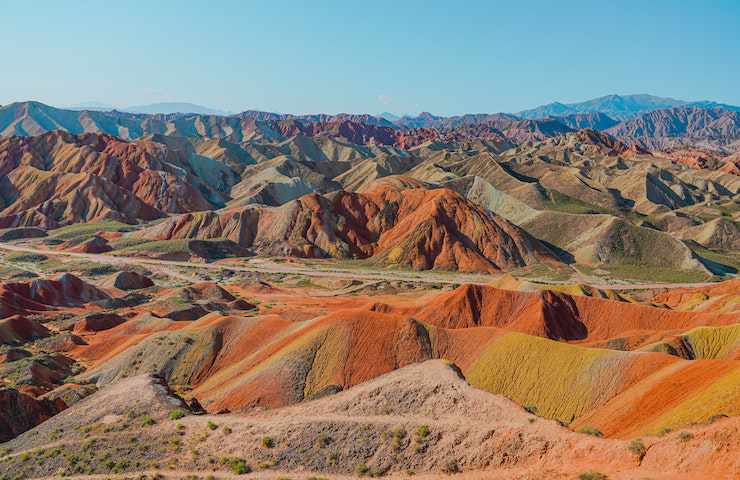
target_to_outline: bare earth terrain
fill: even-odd
[[[439,117],[429,114],[390,120],[369,115],[290,115],[250,111],[235,115],[183,114],[160,115],[62,110],[33,101],[0,108],[0,480],[39,478],[193,479],[232,478],[317,479],[323,478],[680,479],[740,479],[740,169],[740,121],[735,106],[684,102],[641,95],[546,106],[524,112]]]

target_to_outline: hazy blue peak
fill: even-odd
[[[207,115],[231,115],[232,112],[225,111],[191,103],[179,102],[165,102],[128,107],[120,110],[132,113],[155,114],[191,113]]]

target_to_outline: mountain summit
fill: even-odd
[[[691,102],[671,98],[661,97],[646,94],[626,95],[619,95],[613,94],[582,102],[567,104],[555,102],[516,113],[519,117],[533,119],[544,118],[550,116],[562,116],[580,113],[600,112],[618,120],[625,120],[633,117],[641,113],[660,109],[686,105]]]

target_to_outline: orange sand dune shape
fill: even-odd
[[[134,357],[117,356],[152,335],[180,331],[185,334],[170,337],[175,343],[189,339],[188,354],[162,358],[169,371],[185,372],[194,395],[211,411],[241,411],[256,407],[280,407],[352,387],[409,364],[441,357],[457,363],[475,387],[506,396],[520,404],[536,406],[539,415],[567,422],[619,405],[628,410],[641,401],[640,388],[660,392],[661,378],[672,379],[670,372],[686,370],[689,379],[693,362],[662,353],[590,348],[550,339],[590,340],[628,332],[640,332],[641,342],[664,331],[685,329],[698,323],[721,324],[737,316],[681,312],[551,292],[513,292],[489,287],[465,285],[455,290],[422,297],[382,295],[374,297],[360,295],[342,299],[280,297],[282,308],[306,308],[314,313],[329,310],[327,314],[296,322],[276,309],[262,309],[257,316],[240,316],[211,313],[191,322],[177,322],[142,314],[119,326],[88,336],[90,346],[80,346],[73,354],[115,379],[115,372],[135,368]],[[607,435],[621,435],[623,431],[648,432],[658,417],[670,414],[656,425],[685,425],[723,411],[734,412],[736,403],[726,397],[734,389],[727,385],[735,371],[722,361],[711,367],[728,375],[707,375],[707,382],[683,382],[683,391],[702,396],[714,390],[716,401],[704,402],[711,407],[686,413],[683,401],[674,410],[658,411],[642,420],[635,415],[634,426],[602,425]],[[601,417],[592,417],[597,427],[602,428]],[[204,364],[192,364],[193,359],[203,359]]]
[[[626,335],[648,334],[656,331],[679,332],[693,327],[705,325],[727,325],[740,322],[740,314],[727,314],[680,312],[640,305],[590,297],[568,295],[551,291],[531,292],[516,292],[478,285],[464,285],[453,291],[443,293],[413,314],[418,320],[448,328],[465,328],[475,326],[494,326],[520,332],[559,340],[580,341],[606,340]],[[655,340],[646,335],[648,341]]]
[[[400,317],[359,309],[350,309],[332,313],[298,329],[285,330],[284,335],[265,347],[254,345],[254,340],[248,335],[241,337],[239,347],[233,347],[241,353],[252,352],[249,357],[242,356],[235,364],[222,359],[217,360],[217,364],[224,362],[224,367],[194,390],[194,394],[215,402],[210,408],[240,409],[244,405],[258,404],[274,407],[288,404],[311,396],[321,389],[332,385],[347,386],[357,384],[397,368],[396,353],[414,359],[426,358],[415,354],[413,348],[398,341],[396,324],[408,321]],[[312,382],[315,388],[307,384],[298,392],[293,385],[307,381],[293,378],[292,363],[298,366],[298,370],[303,370],[302,365],[319,377]],[[257,389],[254,385],[263,385],[262,389]]]
[[[651,302],[658,304],[663,304],[672,309],[687,311],[732,312],[740,313],[740,279],[733,279],[709,286],[697,288],[678,288],[656,295]]]
[[[511,333],[506,330],[492,327],[474,327],[462,329],[446,329],[424,324],[401,315],[381,313],[359,308],[335,312],[303,328],[293,331],[263,350],[255,351],[254,345],[244,350],[257,353],[235,365],[230,357],[217,360],[222,367],[195,389],[194,395],[205,402],[211,411],[248,409],[257,406],[276,408],[356,385],[409,364],[433,358],[446,358],[458,364],[474,386],[510,397],[519,403],[537,406],[540,415],[569,421],[603,407],[609,401],[615,402],[637,385],[653,382],[659,373],[686,368],[693,363],[666,354],[629,352],[587,348],[559,343],[543,338]],[[713,375],[706,383],[697,382],[691,391],[699,394],[713,387]],[[713,404],[715,408],[735,408],[732,400],[725,399]],[[702,412],[697,412],[681,422],[695,421],[702,418]],[[635,428],[643,434],[650,425],[639,421]],[[605,428],[609,435],[618,434],[618,430]],[[237,343],[246,342],[253,342],[247,335]],[[727,388],[719,388],[718,393],[726,396]],[[564,384],[563,388],[552,388],[557,384]],[[624,402],[631,405],[629,397]]]
[[[178,322],[165,318],[159,318],[147,313],[142,313],[130,320],[108,330],[103,331],[87,337],[88,345],[79,346],[69,352],[73,356],[89,363],[94,368],[139,343],[153,334],[161,332],[177,330],[186,327],[189,322]]]
[[[505,395],[520,404],[536,406],[539,415],[568,422],[616,404],[628,409],[642,401],[637,388],[660,389],[659,378],[671,378],[672,368],[680,371],[693,363],[671,355],[648,352],[628,352],[584,347],[511,331],[511,325],[446,328],[414,319],[408,311],[425,311],[424,308],[365,301],[360,307],[339,309],[308,322],[293,322],[280,315],[266,314],[252,317],[226,316],[214,313],[192,322],[178,322],[141,315],[125,324],[91,336],[91,345],[81,348],[81,357],[99,368],[117,368],[115,356],[155,333],[177,330],[194,334],[198,352],[211,352],[207,364],[189,365],[186,357],[172,358],[176,362],[187,362],[170,367],[180,371],[192,372],[192,394],[212,411],[243,411],[255,407],[276,408],[352,387],[407,365],[434,358],[445,358],[458,364],[472,385],[490,392]],[[708,382],[690,382],[682,389],[700,396],[714,389],[716,401],[707,403],[710,408],[687,415],[678,411],[675,423],[679,425],[702,420],[722,410],[733,412],[735,403],[726,397],[732,389],[722,377],[707,375]],[[515,297],[515,301],[502,305],[517,312],[528,312],[527,297]],[[634,432],[646,433],[657,418],[650,417],[634,422]],[[621,435],[621,427],[603,424],[594,416],[593,423],[610,435]],[[493,290],[507,298],[513,293]],[[439,296],[454,297],[454,291]],[[129,360],[122,356],[124,369]]]
[[[671,429],[678,428],[692,422],[705,421],[717,414],[732,415],[740,415],[740,361],[697,360],[677,362],[667,368],[656,370],[651,374],[647,371],[642,372],[643,378],[602,406],[577,420],[573,426],[577,428],[588,425],[598,426],[606,435],[621,438],[628,438],[642,434],[654,434]]]

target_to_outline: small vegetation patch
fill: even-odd
[[[169,254],[182,253],[189,253],[187,240],[170,240],[148,241],[144,243],[138,243],[134,245],[130,245],[120,248],[119,244],[113,244],[112,247],[117,249],[114,252],[115,255],[132,255],[144,253]]]
[[[644,444],[641,439],[633,439],[627,447],[629,451],[635,455],[641,460],[645,455],[647,450]]]
[[[369,467],[363,463],[359,464],[357,464],[355,468],[355,473],[359,476],[363,476],[367,475],[370,471]]]
[[[169,418],[172,420],[177,420],[183,418],[186,414],[184,410],[180,409],[174,409],[176,410],[172,410],[169,414]]]
[[[42,262],[48,260],[47,256],[40,254],[29,253],[21,252],[14,252],[6,255],[6,260],[9,261],[23,263],[37,263]]]
[[[274,441],[271,437],[267,436],[263,436],[261,440],[261,445],[266,448],[273,448],[274,446]]]
[[[400,450],[403,445],[403,442],[406,436],[406,431],[403,427],[398,427],[391,432],[391,448],[395,451]]]
[[[252,472],[252,468],[248,465],[244,459],[236,457],[231,458],[226,458],[222,460],[222,464],[227,465],[232,472],[237,475],[242,475],[247,474]]]
[[[579,480],[607,480],[608,478],[605,474],[595,471],[589,471],[582,473],[578,476]]]
[[[126,232],[133,231],[136,227],[115,221],[101,221],[103,222],[86,223],[76,224],[56,229],[49,232],[54,239],[69,240],[81,237],[88,237],[100,231],[113,232]]]
[[[578,430],[578,434],[579,433],[590,435],[597,437],[603,437],[603,432],[596,428],[591,426],[585,426]]]
[[[684,431],[679,433],[678,438],[683,442],[687,442],[694,438],[693,434],[689,432]]]

